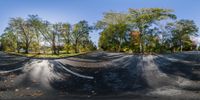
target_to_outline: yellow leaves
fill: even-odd
[[[31,91],[32,90],[25,91],[24,89],[18,90],[20,89],[15,89],[15,95],[18,96],[22,97],[27,96],[38,97],[43,95],[44,94],[41,90],[37,90]]]
[[[37,91],[30,95],[33,96],[42,96],[44,94],[39,90]]]

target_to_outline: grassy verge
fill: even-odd
[[[21,53],[12,52],[8,52],[6,53],[15,55],[28,57],[39,58],[63,58],[73,56],[84,54],[87,52],[76,53],[66,54],[68,53],[54,54],[45,54],[31,53],[27,54]]]

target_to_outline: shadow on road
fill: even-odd
[[[199,64],[192,63],[195,61],[193,59],[192,62],[187,63],[183,62],[186,60],[189,61],[188,56],[192,56],[188,54],[185,54],[187,55],[183,55],[186,56],[184,60],[183,58],[185,57],[181,57],[183,59],[180,59],[180,55],[178,57],[176,56],[172,58],[177,59],[176,61],[172,59],[173,60],[169,60],[168,57],[164,56],[166,57],[158,57],[155,59],[154,60],[159,68],[161,72],[171,75],[179,76],[192,80],[200,80],[200,68]]]
[[[124,54],[120,54],[112,53],[114,54],[109,54],[102,52],[93,52],[95,53],[90,53],[83,55],[79,55],[72,58],[76,58],[74,59],[67,59],[69,60],[79,62],[85,62],[90,63],[92,59],[93,62],[95,62],[110,61],[116,59],[118,59],[124,56]],[[77,57],[78,60],[76,60]],[[80,60],[81,59],[83,60]]]
[[[57,90],[65,92],[72,94],[79,94],[98,95],[103,95],[118,94],[128,92],[132,92],[146,89],[147,87],[147,85],[145,81],[139,72],[136,71],[140,71],[139,67],[137,67],[137,62],[142,58],[140,58],[133,56],[132,55],[131,61],[124,62],[124,66],[120,66],[116,67],[113,66],[105,68],[86,68],[74,67],[70,65],[66,64],[63,66],[65,67],[82,74],[85,75],[93,76],[95,78],[93,79],[86,79],[74,76],[72,76],[64,78],[64,80],[57,80],[51,81],[51,86]],[[62,72],[62,70],[56,68],[58,67],[54,67],[54,71],[57,71]],[[120,62],[119,65],[122,65]],[[125,59],[124,57],[122,60]]]
[[[29,87],[24,91],[40,90],[44,90],[45,93],[43,97],[48,96],[57,97],[59,93],[65,93],[64,97],[65,96],[76,95],[80,96],[87,95],[95,97],[102,96],[118,95],[126,93],[131,93],[132,96],[135,92],[141,95],[148,96],[145,94],[152,93],[158,93],[154,95],[169,93],[168,94],[172,95],[169,92],[177,93],[177,91],[182,91],[173,84],[180,84],[172,81],[177,81],[170,76],[186,78],[185,79],[197,81],[200,80],[200,76],[199,65],[192,63],[185,58],[180,60],[178,56],[166,56],[164,57],[160,56],[146,55],[148,56],[140,55],[127,55],[119,53],[105,53],[97,52],[84,55],[54,60],[50,59],[24,59],[14,64],[10,67],[11,63],[7,64],[1,63],[1,71],[14,70],[17,68],[21,68],[21,73],[13,78],[14,82],[13,83],[12,92],[16,88],[21,88],[20,93],[23,89]],[[1,80],[5,77],[1,76],[0,79]],[[185,85],[192,86],[190,83]],[[9,59],[13,59],[13,57],[8,57]],[[0,59],[4,59],[1,55]],[[97,65],[97,67],[93,67]],[[3,56],[6,57],[7,55]],[[188,62],[184,61],[187,60]],[[81,66],[74,66],[79,65]]]

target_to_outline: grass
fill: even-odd
[[[74,56],[86,53],[87,52],[76,53],[72,53],[68,54],[66,53],[56,54],[52,54],[48,53],[50,54],[46,54],[32,53],[27,54],[21,53],[11,52],[7,52],[7,53],[16,55],[28,57],[39,58],[62,58],[67,57]]]

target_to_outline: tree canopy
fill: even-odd
[[[87,21],[81,21],[74,25],[72,25],[68,23],[51,23],[47,21],[42,19],[37,15],[29,15],[27,19],[21,18],[22,17],[12,18],[10,19],[9,26],[5,29],[4,33],[1,37],[2,49],[5,51],[20,52],[28,53],[30,52],[41,53],[40,51],[46,52],[47,51],[51,50],[53,54],[59,54],[61,50],[62,51],[66,51],[67,53],[74,52],[78,53],[79,51],[83,51],[83,52],[92,50],[96,49],[96,47],[92,41],[90,40],[89,33],[92,29],[90,25],[89,25]],[[81,46],[84,42],[88,43],[87,45]],[[20,50],[25,50],[23,51]]]
[[[104,15],[103,19],[97,22],[96,25],[96,29],[101,29],[99,43],[99,47],[104,50],[113,51],[128,51],[144,53],[145,52],[162,52],[169,51],[173,48],[171,47],[176,47],[176,43],[177,43],[178,36],[174,36],[180,34],[182,35],[179,38],[184,39],[181,37],[186,37],[185,39],[180,41],[188,41],[192,42],[190,38],[190,36],[195,35],[198,31],[198,29],[194,22],[190,20],[176,20],[177,18],[175,14],[173,14],[173,10],[169,9],[155,8],[151,8],[133,9],[131,7],[127,13],[113,12],[108,12],[104,13]],[[169,24],[163,24],[165,23],[172,23],[170,27]],[[170,42],[168,41],[173,41],[173,46]],[[191,42],[189,46],[192,46]],[[179,46],[182,48],[181,44]],[[183,34],[187,34],[188,35],[183,35]],[[182,49],[179,50],[182,51]]]
[[[96,50],[96,46],[91,40],[89,34],[94,30],[100,30],[100,36],[98,44],[98,48],[105,51],[122,52],[142,53],[149,52],[171,52],[187,50],[194,50],[197,46],[193,40],[191,40],[191,36],[196,36],[198,31],[198,27],[193,20],[185,19],[178,19],[174,13],[172,9],[154,8],[150,8],[134,9],[130,8],[127,12],[117,12],[111,11],[103,13],[103,18],[97,22],[94,26],[89,25],[87,21],[82,20],[77,23],[73,24],[60,22],[56,23],[51,23],[48,21],[41,18],[37,15],[30,15],[26,18],[17,17],[10,19],[8,26],[5,30],[0,39],[1,43],[1,49],[5,51],[12,52],[22,52],[26,53],[33,52],[38,53],[51,51],[54,54],[60,54],[60,52],[72,53],[72,52],[76,53],[89,51]]]

